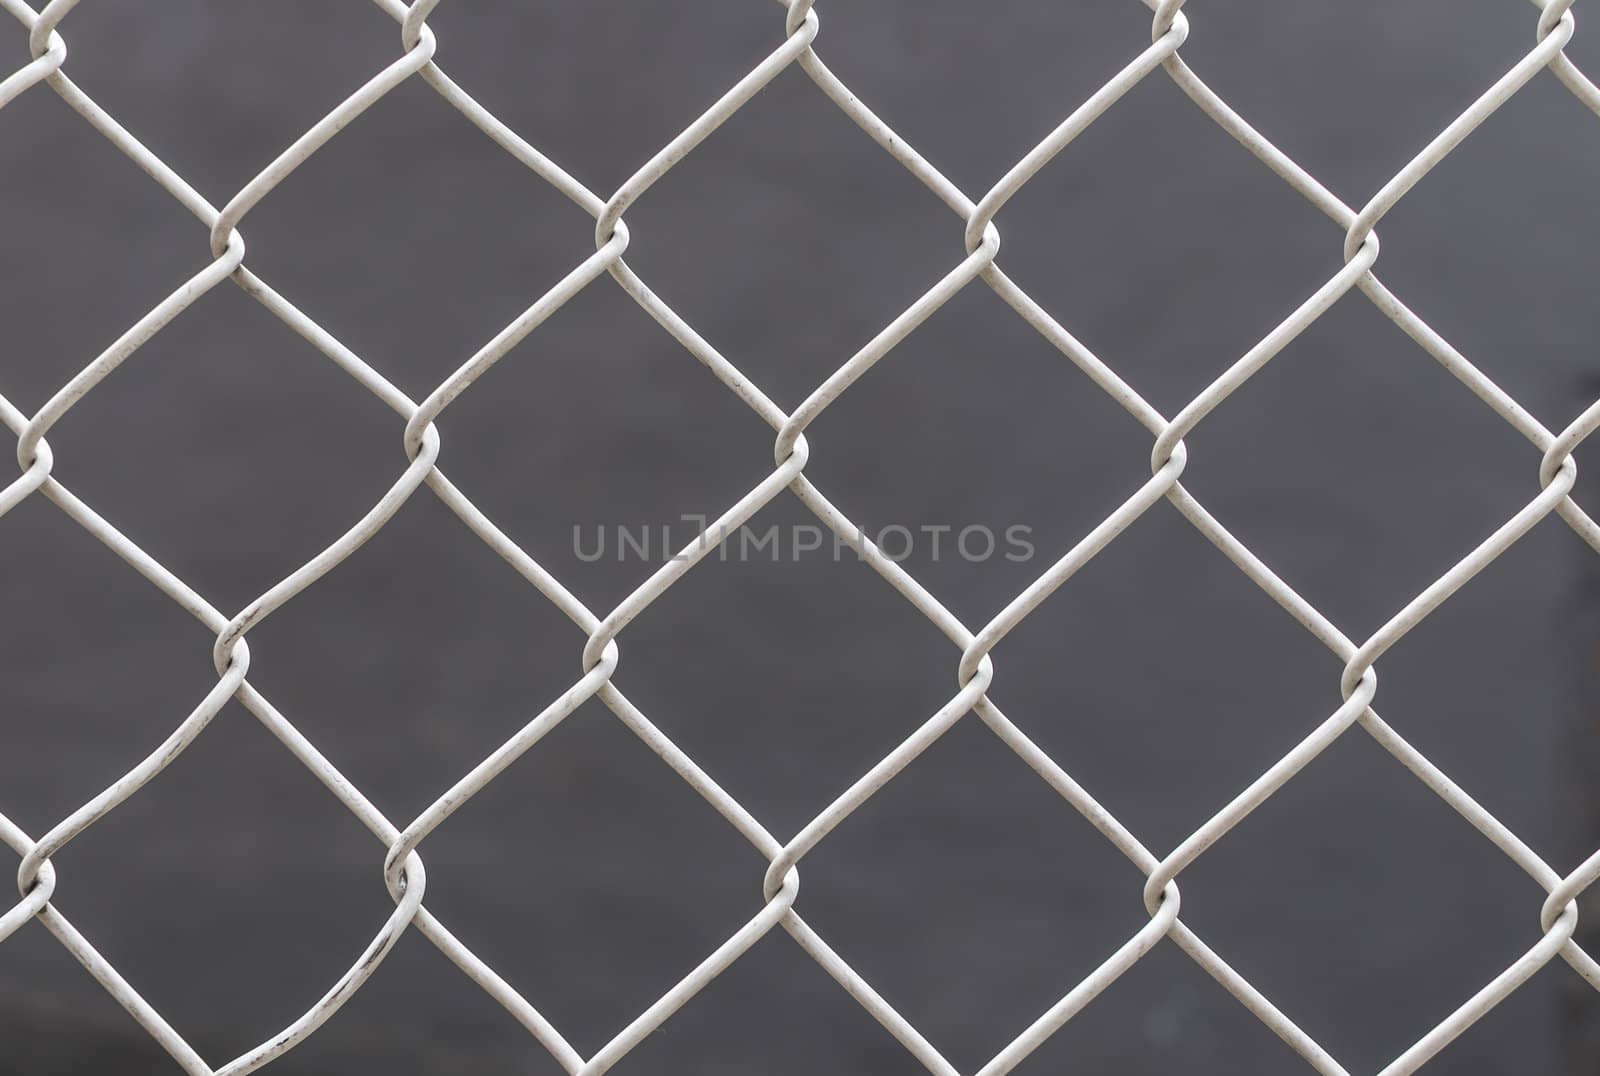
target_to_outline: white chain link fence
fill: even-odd
[[[1141,871],[1149,922],[1029,1024],[1019,1015],[1016,1037],[978,1071],[986,1076],[1010,1071],[1166,937],[1320,1073],[1348,1070],[1180,919],[1179,874],[1339,737],[1357,725],[1549,893],[1536,915],[1541,935],[1522,957],[1486,984],[1463,984],[1461,1005],[1385,1067],[1384,1074],[1412,1073],[1558,956],[1600,990],[1600,965],[1573,941],[1579,895],[1600,876],[1600,852],[1568,870],[1548,864],[1378,716],[1377,659],[1551,512],[1600,552],[1600,527],[1568,496],[1577,478],[1572,451],[1600,425],[1600,402],[1554,433],[1488,379],[1376,278],[1379,221],[1487,118],[1535,77],[1554,77],[1599,117],[1600,91],[1562,52],[1574,33],[1573,0],[1540,2],[1530,50],[1358,209],[1349,207],[1236,114],[1178,55],[1190,27],[1179,0],[1155,2],[1151,42],[976,200],[959,189],[836,79],[814,49],[821,24],[810,0],[787,4],[783,43],[607,197],[591,192],[476,102],[435,63],[435,39],[425,20],[439,0],[375,0],[399,24],[402,54],[295,141],[218,210],[67,77],[63,21],[77,0],[56,0],[37,13],[19,0],[0,1],[28,30],[33,59],[0,82],[0,107],[24,93],[52,91],[208,227],[213,261],[145,315],[30,416],[0,397],[0,418],[17,435],[21,476],[0,491],[0,515],[36,493],[49,500],[213,632],[217,683],[160,746],[118,780],[36,838],[0,815],[0,838],[20,856],[19,901],[0,916],[0,941],[36,918],[191,1076],[246,1073],[267,1065],[313,1033],[370,979],[404,931],[417,930],[509,1012],[568,1073],[604,1073],[766,934],[780,927],[932,1073],[958,1071],[798,914],[799,864],[831,831],[955,724],[972,713]],[[717,546],[695,540],[606,613],[592,611],[482,513],[441,471],[438,420],[452,402],[573,296],[608,276],[776,432],[773,471],[711,524],[710,534],[730,533],[787,491],[852,546],[860,532],[806,476],[806,429],[834,401],[957,292],[981,281],[1152,435],[1151,478],[986,623],[971,629],[892,559],[865,542],[866,561],[960,651],[951,699],[787,841],[770,834],[615,686],[621,632]],[[340,979],[298,1019],[261,1044],[220,1066],[207,1062],[78,931],[59,907],[52,855],[159,775],[235,697],[385,845],[384,877],[396,907]],[[1362,294],[1538,450],[1537,495],[1363,642],[1349,638],[1257,557],[1182,486],[1186,435],[1352,288]],[[440,824],[590,697],[598,698],[768,860],[760,912],[587,1059],[525,998],[428,911],[422,843]],[[1241,793],[1164,855],[1150,850],[990,702],[991,649],[1134,521],[1164,499],[1344,664],[1338,707]],[[48,432],[81,398],[191,304],[227,279],[236,284],[402,417],[407,465],[385,495],[328,548],[229,617],[53,478]],[[1344,267],[1171,418],[1157,411],[1001,270],[996,215],[1027,182],[1141,80],[1163,77],[1343,231]],[[966,256],[791,411],[782,409],[668,306],[627,265],[626,209],[791,64],[963,221]],[[244,219],[279,183],[365,110],[408,79],[419,78],[496,143],[595,220],[595,249],[419,403],[410,398],[245,266]],[[517,733],[405,825],[387,819],[249,680],[248,631],[358,550],[423,486],[586,634],[579,679]]]

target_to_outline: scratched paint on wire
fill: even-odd
[[[400,26],[400,55],[292,143],[219,209],[69,79],[63,22],[78,0],[54,0],[37,13],[20,0],[0,1],[28,30],[31,59],[0,81],[0,108],[25,92],[53,92],[207,227],[212,258],[28,416],[0,396],[0,419],[16,436],[20,475],[0,491],[0,516],[34,494],[51,502],[212,631],[216,684],[142,761],[37,838],[0,815],[0,838],[19,855],[19,900],[0,915],[0,941],[37,919],[191,1076],[233,1076],[261,1069],[308,1038],[371,978],[402,933],[415,929],[507,1010],[569,1074],[604,1073],[770,931],[781,928],[930,1072],[950,1076],[958,1071],[799,914],[800,862],[844,820],[959,721],[975,716],[1144,874],[1142,899],[1150,920],[978,1070],[982,1076],[1009,1072],[1158,944],[1170,939],[1319,1073],[1348,1071],[1181,919],[1180,874],[1338,738],[1359,727],[1546,890],[1535,941],[1523,955],[1395,1058],[1382,1073],[1412,1073],[1558,956],[1600,990],[1600,965],[1574,942],[1578,896],[1600,877],[1600,851],[1565,874],[1552,867],[1377,715],[1378,661],[1392,646],[1552,512],[1600,552],[1600,528],[1569,496],[1577,477],[1573,452],[1600,424],[1600,400],[1557,432],[1540,423],[1415,314],[1375,276],[1381,219],[1486,119],[1535,77],[1553,77],[1599,117],[1600,91],[1562,52],[1574,34],[1573,0],[1538,0],[1532,47],[1358,209],[1346,204],[1235,113],[1180,57],[1190,26],[1182,0],[1146,0],[1153,13],[1150,43],[1129,42],[1127,63],[975,200],[949,180],[830,72],[817,51],[821,20],[811,0],[785,3],[781,44],[606,198],[588,189],[475,101],[436,62],[437,42],[426,20],[440,0],[374,0]],[[793,495],[947,637],[957,650],[951,698],[787,841],[773,835],[624,695],[617,682],[625,627],[716,548],[694,541],[656,568],[613,610],[594,612],[464,496],[442,471],[440,421],[452,402],[578,292],[615,283],[775,432],[772,471],[708,525],[717,534],[736,531],[776,498]],[[82,935],[59,906],[53,855],[147,784],[194,741],[228,700],[237,699],[384,845],[383,874],[394,903],[341,977],[297,1019],[259,1045],[220,1065],[204,1059]],[[1183,439],[1344,295],[1362,294],[1539,451],[1536,492],[1526,505],[1362,642],[1348,637],[1233,536],[1180,482],[1190,460]],[[1343,663],[1336,706],[1292,749],[1164,856],[1151,851],[1024,734],[986,695],[996,675],[991,650],[1135,520],[1165,500]],[[427,909],[423,843],[436,828],[588,699],[596,697],[768,860],[759,912],[587,1059],[521,994]],[[55,478],[48,432],[81,399],[201,296],[227,280],[237,285],[398,414],[404,461],[386,494],[316,556],[230,617],[161,565]],[[1151,477],[985,624],[968,627],[836,507],[806,474],[808,426],[958,291],[982,282],[1152,435]],[[1161,414],[1002,271],[997,216],[1010,199],[1137,83],[1162,76],[1343,232],[1344,266],[1171,418]],[[626,209],[789,66],[801,68],[819,91],[963,221],[964,250],[926,292],[789,411],[777,404],[658,297],[628,265]],[[495,143],[595,220],[594,249],[420,402],[411,399],[248,267],[243,225],[252,209],[354,118],[407,80],[420,79]],[[574,683],[414,819],[399,826],[380,811],[250,681],[249,631],[357,551],[424,487],[568,618],[584,636]]]

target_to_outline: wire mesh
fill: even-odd
[[[1572,453],[1600,424],[1600,401],[1554,433],[1492,382],[1377,279],[1378,223],[1483,121],[1544,70],[1600,117],[1600,90],[1562,52],[1574,33],[1573,0],[1539,0],[1532,47],[1360,207],[1351,208],[1249,125],[1178,54],[1190,30],[1182,0],[1152,0],[1151,41],[977,199],[969,197],[859,100],[818,57],[819,16],[810,0],[784,3],[781,44],[606,198],[589,190],[474,100],[435,63],[436,40],[426,21],[439,0],[374,0],[400,27],[401,55],[317,122],[218,209],[67,77],[61,24],[77,0],[54,0],[37,13],[20,0],[0,1],[28,30],[32,59],[0,82],[0,105],[46,86],[208,228],[211,259],[28,416],[0,396],[0,419],[16,434],[20,476],[0,491],[0,515],[37,493],[47,499],[213,632],[217,681],[183,721],[139,763],[36,839],[0,814],[0,838],[20,856],[18,901],[0,916],[0,941],[37,919],[191,1076],[238,1076],[264,1067],[308,1038],[371,978],[404,931],[417,930],[506,1010],[570,1074],[604,1073],[768,933],[780,927],[930,1072],[950,1076],[958,1070],[798,914],[799,863],[842,822],[959,721],[973,714],[1139,869],[1149,921],[977,1071],[992,1076],[1010,1071],[1164,939],[1170,939],[1319,1073],[1346,1074],[1342,1065],[1182,920],[1179,875],[1337,739],[1358,726],[1546,890],[1533,946],[1381,1070],[1385,1075],[1413,1072],[1558,956],[1600,990],[1600,965],[1574,941],[1578,898],[1600,875],[1600,850],[1564,874],[1543,859],[1377,715],[1377,662],[1392,646],[1552,512],[1600,552],[1600,528],[1569,496],[1578,475]],[[774,431],[773,470],[708,526],[711,534],[732,532],[787,491],[852,548],[958,649],[952,697],[787,841],[774,836],[623,694],[615,681],[626,626],[716,548],[698,539],[651,573],[615,609],[595,613],[475,506],[441,471],[438,420],[454,401],[574,295],[607,276]],[[236,698],[384,845],[383,875],[395,907],[343,974],[304,1014],[267,1040],[220,1066],[204,1060],[56,906],[58,878],[50,857],[160,774]],[[592,1056],[583,1057],[536,1007],[428,910],[422,844],[444,821],[590,698],[597,698],[731,824],[768,862],[760,911]],[[1355,289],[1540,452],[1537,495],[1363,641],[1352,640],[1239,541],[1183,485],[1187,435],[1334,304]],[[993,648],[1136,519],[1165,500],[1341,662],[1340,704],[1293,748],[1165,855],[1151,851],[989,700]],[[54,477],[48,431],[85,395],[206,292],[229,279],[400,416],[406,465],[381,499],[320,553],[230,617],[165,568]],[[849,520],[806,475],[808,427],[836,400],[957,292],[981,281],[1151,435],[1150,478],[984,625],[971,629]],[[1159,412],[1000,269],[997,215],[1015,194],[1134,86],[1158,73],[1343,232],[1343,267],[1171,418]],[[624,213],[709,135],[788,67],[797,66],[836,107],[964,222],[965,256],[795,407],[786,412],[660,299],[623,259],[630,241]],[[419,79],[500,147],[594,219],[595,248],[421,401],[414,401],[246,266],[243,220],[275,187],[365,110],[409,79]],[[423,486],[584,633],[578,679],[517,732],[404,826],[390,820],[249,681],[249,631],[360,549]]]

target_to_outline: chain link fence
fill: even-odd
[[[1014,1040],[978,1070],[981,1076],[1010,1072],[1150,951],[1168,939],[1319,1073],[1348,1070],[1181,918],[1181,873],[1341,736],[1367,734],[1545,890],[1536,942],[1487,984],[1463,984],[1461,1005],[1382,1069],[1384,1074],[1412,1073],[1558,957],[1600,990],[1600,965],[1574,941],[1578,898],[1600,875],[1600,851],[1577,865],[1550,865],[1377,714],[1378,659],[1545,517],[1554,514],[1599,552],[1600,528],[1570,497],[1578,474],[1572,453],[1600,424],[1600,402],[1553,431],[1493,383],[1376,277],[1379,222],[1481,124],[1534,78],[1554,78],[1599,117],[1600,91],[1562,52],[1574,33],[1573,0],[1538,3],[1530,49],[1358,208],[1346,204],[1245,121],[1185,63],[1179,51],[1190,31],[1182,0],[1154,2],[1150,42],[976,199],[957,187],[834,76],[816,51],[821,18],[809,0],[784,5],[782,43],[608,196],[592,192],[478,103],[439,66],[428,18],[439,0],[376,0],[399,26],[401,54],[297,139],[219,209],[68,78],[65,21],[77,0],[56,0],[37,13],[19,0],[0,1],[27,29],[33,58],[0,82],[0,107],[25,93],[54,93],[209,229],[211,259],[28,416],[0,396],[0,417],[16,436],[21,475],[0,491],[0,515],[34,495],[47,499],[211,631],[217,683],[150,755],[41,835],[32,836],[0,814],[0,838],[20,856],[18,901],[0,916],[0,941],[37,919],[191,1076],[235,1076],[265,1067],[311,1035],[368,982],[405,931],[420,933],[511,1015],[568,1073],[605,1073],[766,935],[781,928],[930,1072],[950,1076],[959,1070],[799,914],[800,862],[856,810],[962,719],[980,721],[1143,874],[1146,923],[1041,1015],[1019,1014]],[[236,698],[380,841],[392,912],[327,992],[280,1032],[225,1064],[211,1064],[77,928],[59,907],[54,854],[153,780]],[[590,698],[599,700],[767,860],[760,911],[591,1056],[583,1057],[541,1011],[429,911],[422,844],[440,825]],[[1259,558],[1183,486],[1188,435],[1340,299],[1357,290],[1538,452],[1536,491],[1527,504],[1363,640],[1350,638]],[[1337,707],[1276,762],[1171,850],[1151,850],[990,700],[994,648],[1125,529],[1164,500],[1343,664]],[[385,494],[323,551],[233,615],[224,613],[56,479],[48,432],[87,394],[200,297],[228,280],[237,286],[400,416],[406,465]],[[836,507],[806,473],[811,424],[923,322],[966,287],[987,287],[1150,434],[1150,478],[986,623],[969,627]],[[952,696],[787,840],[772,834],[624,694],[615,681],[626,627],[771,501],[791,494],[943,634],[957,651]],[[1114,121],[1114,105],[1137,83],[1167,78],[1206,115],[1343,232],[1343,267],[1172,417],[1159,412],[1001,269],[999,212],[1091,124]],[[627,209],[788,67],[801,69],[824,96],[962,221],[965,256],[791,410],[783,409],[671,308],[628,265]],[[771,472],[611,610],[593,611],[467,498],[442,470],[439,420],[452,403],[577,293],[611,280],[775,433]],[[291,173],[385,95],[413,78],[425,84],[497,145],[595,220],[593,250],[421,401],[412,399],[246,266],[245,218]],[[397,825],[250,682],[249,631],[358,551],[412,496],[433,496],[587,636],[573,684],[415,818]]]

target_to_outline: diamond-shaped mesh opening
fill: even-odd
[[[620,1067],[631,1065],[643,1071],[694,1071],[728,1076],[755,1071],[781,1076],[806,1076],[810,1073],[861,1069],[885,1076],[916,1076],[927,1071],[780,929],[762,940],[658,1032],[641,1044]],[[815,1019],[799,1017],[807,1012],[817,1014]],[[818,1020],[827,1033],[817,1035]]]
[[[1379,711],[1413,744],[1559,870],[1573,865],[1600,845],[1591,827],[1574,824],[1570,812],[1572,777],[1561,772],[1572,751],[1591,734],[1585,722],[1562,722],[1561,715],[1583,711],[1583,684],[1565,672],[1582,661],[1580,641],[1563,639],[1573,565],[1594,554],[1558,519],[1550,518],[1483,572],[1480,587],[1469,586],[1424,622],[1379,664],[1383,685]],[[1438,664],[1472,671],[1458,683],[1422,676],[1419,671]],[[1493,592],[1513,576],[1519,580],[1525,599],[1508,602]],[[1530,785],[1510,775],[1531,772],[1547,777]],[[1527,691],[1529,682],[1545,685],[1539,692]]]
[[[268,655],[251,677],[346,774],[398,822],[417,813],[570,687],[579,674],[583,635],[559,609],[473,534],[429,490],[423,490],[358,554],[251,634]],[[425,744],[426,766],[398,743]],[[395,634],[393,625],[411,619],[428,628]]]
[[[40,923],[31,923],[6,940],[5,976],[0,976],[0,1031],[8,1051],[3,1070],[7,1075],[31,1072],[173,1071],[173,1062],[163,1049],[124,1012]],[[11,873],[12,858],[6,852],[6,873]],[[64,902],[66,915],[72,916],[72,907]]]
[[[231,1056],[266,1038],[312,1004],[342,974],[393,909],[371,867],[382,860],[383,849],[241,705],[225,706],[201,735],[160,776],[77,838],[54,859],[63,878],[71,877],[73,894],[60,900],[62,909],[149,1002],[171,1022],[200,1030],[216,1055]],[[127,871],[123,856],[136,847],[141,871]],[[84,974],[73,964],[63,974]],[[164,730],[148,737],[151,748]]]
[[[1184,483],[1278,573],[1352,637],[1365,637],[1537,495],[1539,453],[1360,295],[1347,295],[1202,424],[1187,440],[1195,457]],[[1380,488],[1391,481],[1408,489],[1408,497],[1381,501]],[[1428,399],[1427,426],[1420,424],[1413,400]]]
[[[1212,87],[1270,139],[1352,205],[1358,206],[1422,145],[1526,52],[1533,42],[1534,11],[1525,4],[1485,0],[1425,0],[1400,7],[1378,4],[1328,4],[1298,12],[1280,7],[1254,12],[1236,6],[1200,21],[1183,51],[1189,62]],[[1351,57],[1360,56],[1359,77],[1352,77]]]
[[[276,1066],[291,1076],[308,1076],[381,1064],[397,1071],[513,1071],[531,1076],[557,1076],[564,1071],[548,1053],[529,1042],[527,1030],[481,989],[467,988],[471,981],[434,946],[416,932],[406,932],[381,968],[341,1011],[341,1020],[331,1021]]]
[[[638,8],[620,19],[614,10],[539,0],[502,13],[443,3],[430,18],[445,51],[438,61],[496,116],[534,143],[575,176],[598,190],[614,188],[782,41],[782,11],[737,0],[713,0],[691,18],[672,8]],[[560,49],[541,50],[541,63],[531,66],[511,43],[560,40]],[[622,52],[639,60],[619,68],[614,60]],[[452,65],[450,51],[468,60]]]
[[[418,400],[594,252],[592,220],[543,178],[507,153],[428,86],[411,79],[398,86],[294,172],[293,176],[251,212],[244,224],[251,264],[275,289],[297,303],[351,349]],[[458,208],[465,204],[494,221],[485,227],[464,227]],[[404,250],[383,251],[382,237],[406,234]]]
[[[698,535],[700,516],[713,521],[772,470],[772,431],[608,279],[586,288],[468,390],[439,421],[445,445],[440,464],[498,525],[598,612],[604,612]],[[645,466],[655,478],[644,484],[637,478]],[[691,572],[692,577],[713,568],[708,563]]]
[[[230,614],[330,544],[406,470],[399,423],[390,410],[226,280],[205,294],[84,396],[48,437],[58,457],[57,474],[107,518]]]
[[[1164,941],[1126,972],[1085,1014],[1093,1019],[1073,1019],[1013,1071],[1026,1076],[1043,1076],[1077,1067],[1129,1076],[1158,1076],[1175,1071],[1236,1072],[1294,1071],[1304,1063],[1276,1036],[1174,944]]]
[[[842,789],[893,748],[955,692],[958,650],[847,546],[835,558],[833,541],[804,507],[787,495],[727,543],[728,560],[713,552],[682,585],[671,588],[621,637],[625,656],[617,680],[663,730],[713,774],[723,786],[779,836],[795,832]],[[770,619],[770,635],[760,640],[741,626],[757,614]],[[743,714],[742,721],[718,721],[718,714]]]
[[[0,262],[7,286],[0,290],[0,317],[15,328],[0,390],[14,405],[30,414],[154,306],[208,263],[205,231],[189,213],[53,94],[27,93],[0,110],[0,137],[35,149],[14,159],[7,171],[7,204],[0,208],[0,227],[7,236]],[[40,317],[41,311],[69,309],[70,316]]]
[[[1593,369],[1592,339],[1600,327],[1600,316],[1583,284],[1600,265],[1583,229],[1574,227],[1570,209],[1590,196],[1583,178],[1600,168],[1600,139],[1559,139],[1549,120],[1581,122],[1595,118],[1552,75],[1543,71],[1425,179],[1426,188],[1404,202],[1380,225],[1385,247],[1379,271],[1385,282],[1478,368],[1556,432],[1571,415],[1573,395],[1585,393],[1584,377]]]
[[[1357,727],[1335,743],[1183,873],[1184,918],[1231,964],[1293,1016],[1326,1047],[1362,1071],[1378,1071],[1412,1045],[1418,1029],[1443,1019],[1537,942],[1540,887]],[[1528,1040],[1543,1037],[1548,1005],[1536,997],[1555,986],[1555,975],[1530,983],[1526,1003],[1497,1009],[1499,1033],[1482,1044],[1502,1065],[1527,1054]],[[1395,1001],[1379,1010],[1370,1004],[1375,981],[1393,984]],[[1331,813],[1342,819],[1332,830],[1317,823]],[[1391,721],[1404,729],[1404,714],[1394,713]]]
[[[627,260],[649,284],[719,350],[785,408],[798,403],[963,256],[958,219],[930,193],[915,196],[915,181],[823,96],[802,71],[787,70],[654,187],[627,216],[637,234]],[[807,193],[799,200],[792,194],[797,181]],[[765,256],[773,249],[787,252],[781,259]]]
[[[935,1045],[962,1071],[976,1071],[1147,921],[1134,896],[1142,880],[1126,860],[978,720],[968,716],[834,833],[805,862],[807,920],[914,1025],[927,1029]]]
[[[808,476],[860,529],[976,630],[1149,478],[1149,436],[1088,379],[979,282],[974,282],[890,353],[816,422]]]
[[[816,46],[830,67],[878,113],[974,198],[1037,139],[1149,43],[1149,14],[1137,4],[1100,0],[1076,4],[1045,28],[1024,0],[1001,0],[979,7],[957,0],[892,0],[887,3],[851,6],[823,12],[825,26]]]
[[[759,859],[736,833],[602,704],[591,700],[442,825],[420,848],[430,873],[428,904],[470,948],[481,953],[584,1053],[596,1050],[760,909]],[[464,883],[490,859],[502,864],[493,888]],[[515,894],[517,923],[508,929],[503,914],[508,894]],[[608,849],[604,857],[591,854],[598,845]]]
[[[1157,505],[1005,640],[994,655],[1005,676],[994,692],[1003,704],[1014,695],[1030,704],[1007,714],[1150,846],[1163,855],[1254,776],[1270,766],[1337,706],[1339,661],[1246,578],[1239,574],[1166,503]],[[1160,604],[1130,605],[1126,597],[1144,579],[1167,595]],[[1254,674],[1242,678],[1237,670],[1248,664]],[[1206,767],[1195,766],[1198,756],[1212,760]],[[1137,673],[1159,666],[1159,675]]]
[[[206,0],[174,0],[157,24],[120,5],[75,8],[60,30],[69,43],[68,73],[92,96],[115,104],[114,116],[218,206],[291,141],[402,52],[397,27],[372,4],[351,4],[328,10],[311,0],[294,0],[268,8],[241,8],[221,18]],[[26,44],[20,41],[6,55],[26,56]],[[196,249],[204,251],[204,230],[195,229]],[[7,17],[8,40],[14,23]]]
[[[15,508],[0,531],[0,559],[25,567],[8,584],[9,601],[38,607],[26,630],[7,633],[6,715],[10,748],[0,754],[0,810],[36,838],[138,762],[178,725],[216,682],[208,660],[194,649],[206,644],[206,630],[41,497]],[[93,625],[125,616],[137,619],[146,630],[101,637]],[[10,876],[5,891],[15,891]]]
[[[1169,418],[1270,330],[1286,311],[1316,290],[1339,267],[1339,233],[1317,211],[1223,133],[1159,72],[1139,83],[1047,165],[995,218],[1003,239],[999,261],[1014,281]],[[1173,179],[1194,170],[1206,180],[1186,187]],[[1153,127],[1166,132],[1161,140],[1146,137]],[[1050,128],[1044,124],[1033,135],[1041,138]]]

